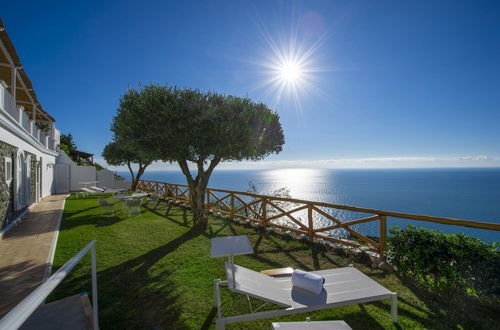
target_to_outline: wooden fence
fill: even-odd
[[[318,239],[358,248],[362,248],[379,254],[381,258],[385,257],[387,231],[387,217],[391,217],[475,228],[500,231],[500,224],[421,215],[395,212],[342,205],[262,195],[245,192],[207,188],[205,203],[207,210],[259,224],[265,228],[272,227],[306,236],[311,240]],[[140,181],[137,186],[137,190],[159,193],[161,199],[188,204],[190,203],[188,185],[151,181]],[[369,237],[352,228],[351,226],[378,221],[379,233],[378,238]],[[358,218],[341,221],[334,214],[340,210],[348,211],[357,216],[362,215]],[[335,235],[340,230],[350,235]],[[344,237],[349,236],[350,240]]]

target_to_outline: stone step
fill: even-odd
[[[92,308],[87,292],[81,294],[69,297],[46,304],[40,306],[23,325],[20,329],[25,330],[60,330],[64,329],[81,330],[93,329]]]

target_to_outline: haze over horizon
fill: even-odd
[[[63,133],[73,133],[78,149],[95,154],[96,163],[104,163],[99,154],[112,137],[110,126],[121,96],[129,87],[136,88],[141,83],[165,83],[251,98],[268,104],[280,114],[286,140],[283,152],[256,163],[245,162],[222,164],[217,168],[327,167],[333,168],[500,167],[500,1],[425,1],[413,3],[386,1],[371,2],[351,1],[257,1],[177,2],[149,1],[146,5],[131,1],[108,2],[100,1],[45,3],[34,1],[17,1],[3,4],[2,17],[43,107],[57,120],[56,125]],[[178,168],[173,165],[154,164],[149,170]]]

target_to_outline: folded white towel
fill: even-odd
[[[318,275],[300,270],[296,269],[292,274],[292,285],[297,287],[315,294],[319,294],[322,292],[325,279]]]

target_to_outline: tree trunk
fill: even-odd
[[[135,179],[136,178],[132,178],[131,184],[131,188],[129,188],[133,191],[135,191],[137,186],[137,182],[138,183]]]
[[[187,181],[190,193],[190,199],[193,216],[193,225],[203,229],[207,227],[208,223],[208,218],[205,207],[205,195],[210,176],[216,166],[220,162],[220,158],[215,158],[210,163],[210,164],[206,171],[203,166],[205,160],[201,159],[197,162],[198,168],[198,172],[195,180],[191,175],[186,160],[182,159],[177,161]]]
[[[131,167],[130,163],[127,163],[128,167],[131,174],[131,190],[134,191],[136,190],[137,185],[140,178],[143,174],[146,168],[150,163],[147,163],[143,165],[142,163],[139,163],[139,168],[135,176]]]
[[[205,191],[206,187],[200,182],[194,186],[190,189],[191,195],[191,206],[193,214],[193,219],[194,225],[203,229],[207,227],[208,223],[208,219],[205,208]]]
[[[131,166],[131,163],[129,162],[127,162],[127,165],[131,175],[131,188],[129,188],[133,191],[135,191],[137,185],[137,181],[135,180],[135,176]]]
[[[132,182],[132,186],[134,187],[131,189],[135,191],[140,178],[144,172],[147,165],[145,166],[140,165],[140,166],[136,175]]]

